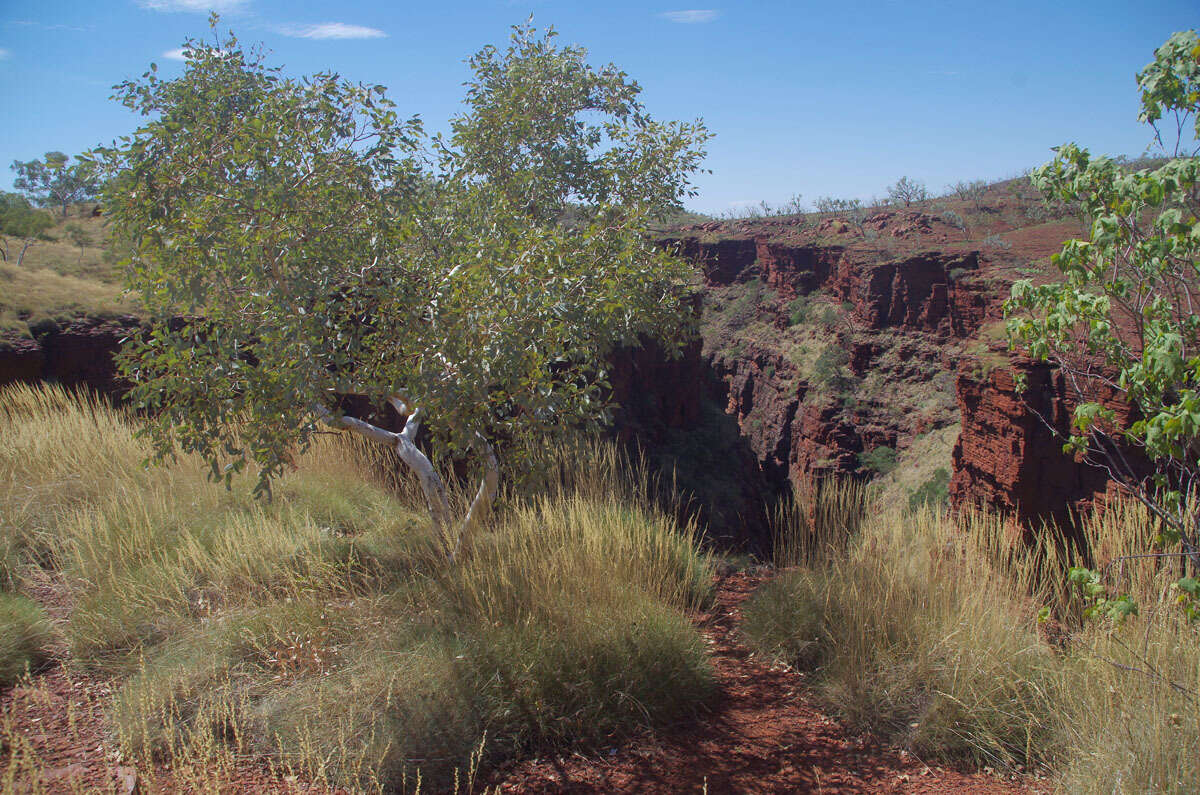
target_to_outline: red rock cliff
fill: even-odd
[[[111,319],[93,318],[79,318],[62,327],[52,324],[38,329],[34,339],[13,339],[0,341],[0,385],[15,382],[55,381],[68,386],[85,386],[102,394],[113,396],[122,392],[124,387],[117,376],[113,358],[123,340],[141,328],[140,321],[131,315]]]
[[[962,419],[961,432],[953,453],[954,469],[950,487],[951,500],[954,506],[986,505],[1009,513],[1034,528],[1044,519],[1067,523],[1072,512],[1086,511],[1102,496],[1113,492],[1106,472],[1063,453],[1062,437],[1068,433],[1073,404],[1065,391],[1062,375],[1048,365],[1013,357],[1007,365],[985,371],[977,360],[964,360],[958,369],[956,392]],[[1128,409],[1109,398],[1106,402],[1128,422]],[[1016,391],[1015,374],[1024,374],[1028,384],[1025,392]]]

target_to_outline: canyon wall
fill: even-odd
[[[1062,430],[1069,415],[1060,380],[1047,367],[1019,361],[1010,365],[1001,353],[972,343],[982,327],[997,320],[1008,282],[995,276],[990,259],[977,250],[875,249],[828,243],[789,243],[765,235],[715,238],[696,233],[661,240],[698,264],[708,294],[723,294],[732,301],[758,284],[765,291],[751,308],[747,327],[725,341],[710,333],[673,359],[652,346],[617,351],[610,362],[616,438],[640,450],[659,473],[671,473],[713,535],[724,542],[761,547],[765,506],[793,483],[828,475],[870,477],[863,457],[882,448],[903,451],[920,435],[961,422],[961,435],[953,450],[950,495],[955,505],[987,504],[1031,520],[1063,517],[1068,509],[1085,507],[1107,488],[1103,473],[1066,457],[1041,418]],[[139,327],[135,317],[81,320],[35,329],[35,338],[0,341],[0,383],[46,380],[87,387],[111,395],[122,391],[111,360],[121,341]],[[807,328],[806,344],[836,348],[845,353],[832,380],[819,381],[819,367],[787,340]],[[799,325],[788,313],[805,300],[836,315],[834,323]],[[1014,389],[1013,372],[1026,373],[1031,391],[1021,396]]]
[[[1105,471],[1063,451],[1064,439],[1069,435],[1074,403],[1066,389],[1063,376],[1051,366],[1011,354],[996,347],[981,357],[963,361],[957,371],[956,390],[962,417],[961,431],[953,452],[954,468],[949,492],[955,506],[982,505],[1011,514],[1032,528],[1049,519],[1067,526],[1072,520],[1116,492]],[[1114,411],[1121,427],[1132,421],[1129,408],[1109,392],[1095,397]],[[1124,449],[1125,459],[1143,475],[1150,473],[1149,463],[1134,450]],[[1017,377],[1025,378],[1025,390],[1017,390]]]

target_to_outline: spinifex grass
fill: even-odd
[[[1058,776],[1067,791],[1188,791],[1200,777],[1200,633],[1171,601],[1170,579],[1180,575],[1173,565],[1148,558],[1124,564],[1125,574],[1113,582],[1136,596],[1143,610],[1122,626],[1081,621],[1080,605],[1067,586],[1066,571],[1079,557],[1052,527],[1025,538],[1000,518],[971,512],[953,518],[930,511],[860,510],[861,525],[849,538],[831,533],[849,522],[844,516],[832,525],[794,520],[783,525],[782,552],[799,567],[784,572],[752,598],[745,611],[745,632],[755,647],[815,673],[818,691],[829,706],[853,725],[878,731],[908,745],[926,759],[957,759],[1009,769],[1040,769]],[[1117,502],[1079,528],[1087,548],[1095,551],[1100,562],[1151,547],[1156,528],[1141,508]],[[798,500],[801,516],[821,515],[821,494],[815,501]],[[1047,608],[1051,623],[1039,629],[1039,608]],[[835,503],[836,488],[822,498]]]
[[[27,672],[37,668],[48,658],[47,649],[50,639],[50,627],[42,610],[36,603],[18,594],[0,592],[0,687],[9,686]]]
[[[129,674],[111,711],[118,736],[132,759],[162,758],[182,768],[219,753],[259,754],[307,778],[365,788],[411,786],[417,774],[443,782],[477,761],[573,744],[600,745],[636,726],[673,719],[691,710],[710,693],[712,678],[702,641],[683,612],[709,598],[710,562],[697,550],[694,534],[654,508],[645,482],[610,449],[594,446],[560,454],[558,465],[571,473],[532,492],[507,494],[503,509],[460,563],[449,567],[438,558],[424,512],[378,484],[360,446],[324,436],[281,483],[269,504],[250,498],[248,482],[235,481],[232,490],[205,481],[199,463],[184,456],[169,466],[145,470],[135,419],[96,402],[67,396],[57,390],[17,388],[0,394],[0,433],[15,441],[0,454],[6,485],[3,495],[14,582],[31,566],[55,566],[73,604],[67,633],[75,665]]]

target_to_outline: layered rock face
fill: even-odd
[[[986,370],[975,360],[963,361],[956,378],[956,392],[963,420],[960,435],[953,452],[954,469],[949,491],[955,506],[979,505],[1001,510],[1032,528],[1049,519],[1068,527],[1072,517],[1089,511],[1095,503],[1115,493],[1115,488],[1104,470],[1063,453],[1063,439],[1069,434],[1073,405],[1061,374],[1048,365],[1013,356],[1004,366]],[[1112,395],[1101,395],[1097,397],[1116,412],[1122,426],[1130,421],[1128,406],[1115,400]],[[1148,473],[1148,464],[1133,450],[1123,451],[1130,464]],[[1018,375],[1026,379],[1026,390],[1018,391],[1016,385]]]
[[[778,488],[759,466],[750,441],[740,433],[736,421],[723,411],[727,385],[714,376],[701,354],[701,343],[697,340],[672,359],[653,343],[617,350],[609,359],[609,378],[616,407],[613,414],[613,432],[634,454],[643,456],[663,485],[670,484],[682,501],[676,506],[681,519],[697,519],[707,532],[708,538],[722,547],[747,549],[762,552],[769,550],[766,511]]]
[[[709,291],[734,296],[758,283],[769,293],[758,302],[758,315],[748,322],[764,330],[742,329],[726,340],[718,323],[707,323],[704,354],[715,375],[727,385],[725,411],[736,419],[769,482],[780,488],[815,477],[864,474],[859,455],[881,446],[893,448],[924,432],[956,421],[952,392],[954,352],[988,317],[987,287],[974,278],[979,268],[979,252],[948,253],[929,251],[892,255],[885,251],[866,252],[841,246],[786,245],[763,237],[713,241],[684,237],[667,242],[698,263]],[[789,313],[791,302],[810,300],[824,312],[838,314],[837,321],[817,330],[800,344]],[[941,390],[929,412],[906,412],[888,396],[886,381],[915,393]],[[855,386],[830,385],[827,373],[813,372],[813,357],[804,352],[836,347],[834,367],[860,382]]]
[[[0,385],[21,381],[25,382],[52,381],[75,387],[84,386],[104,395],[115,396],[125,390],[117,374],[113,359],[123,340],[141,328],[141,322],[135,317],[125,316],[111,319],[93,318],[79,318],[62,327],[51,324],[35,329],[35,338],[0,341]]]

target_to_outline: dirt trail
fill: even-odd
[[[1049,790],[1027,782],[1013,782],[983,774],[966,774],[938,766],[928,766],[907,752],[884,745],[868,735],[855,735],[813,706],[803,676],[792,670],[771,666],[753,656],[739,638],[741,604],[764,578],[739,572],[720,580],[715,608],[697,619],[712,651],[719,693],[709,713],[693,724],[638,738],[595,759],[578,755],[520,763],[493,775],[490,783],[505,792],[517,792],[740,793],[850,793],[1027,793]]]
[[[937,766],[927,766],[912,755],[881,743],[868,735],[854,735],[812,705],[803,676],[789,669],[771,666],[753,656],[738,638],[741,604],[764,578],[738,572],[719,581],[715,607],[695,619],[710,644],[719,692],[709,711],[696,722],[638,736],[597,757],[575,755],[515,763],[493,772],[483,785],[504,792],[709,793],[1029,793],[1049,790],[1029,782],[1013,782],[982,774],[966,774]],[[0,720],[8,723],[6,735],[22,737],[18,747],[0,747],[0,790],[13,755],[36,754],[41,772],[36,782],[17,776],[16,792],[141,792],[195,790],[165,770],[139,771],[123,765],[108,734],[103,712],[113,684],[103,678],[72,677],[58,666],[0,694]],[[225,792],[312,791],[295,780],[272,775],[262,761],[239,760],[232,769],[216,774],[217,789]]]

